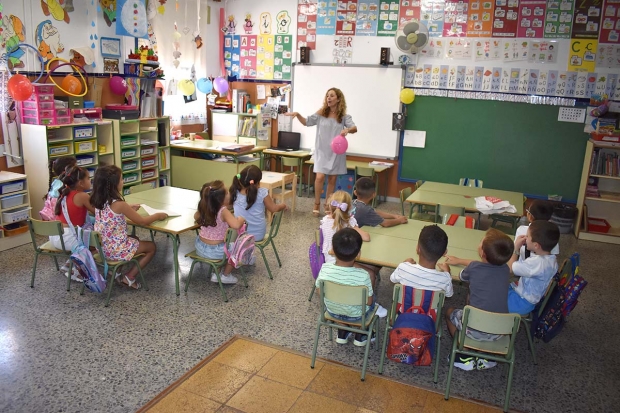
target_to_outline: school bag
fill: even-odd
[[[319,235],[318,240],[318,246],[316,240],[310,245],[308,252],[310,267],[312,274],[313,278],[316,280],[322,267],[325,262],[325,258],[322,252],[323,236],[322,231],[320,228],[318,231]]]
[[[44,201],[44,205],[41,211],[39,211],[42,220],[47,221],[52,221],[56,220],[55,207],[57,202],[57,198],[51,197],[48,195]]]
[[[553,339],[562,329],[568,316],[578,303],[578,297],[587,285],[587,281],[579,274],[579,253],[574,253],[570,258],[571,270],[563,274],[556,274],[555,277],[557,283],[543,311],[542,311],[538,317],[539,309],[538,305],[533,312],[532,329],[533,335],[547,343]]]
[[[401,363],[419,366],[431,366],[435,347],[435,327],[436,311],[431,306],[435,292],[433,291],[422,290],[423,294],[422,300],[419,306],[413,306],[413,300],[415,289],[408,286],[402,286],[402,305],[398,311],[406,310],[397,316],[389,335],[389,343],[386,354],[390,360]]]
[[[93,256],[89,248],[91,230],[86,230],[79,226],[75,228],[70,220],[66,205],[66,198],[63,198],[62,205],[62,210],[65,218],[71,230],[76,233],[77,243],[72,250],[70,258],[84,284],[90,291],[100,293],[105,291],[106,287],[106,279],[99,271]],[[104,274],[108,273],[107,262],[104,266]]]
[[[238,235],[229,252],[228,245],[224,244],[225,253],[228,258],[228,263],[232,265],[235,269],[245,265],[249,265],[255,249],[255,240],[254,236],[246,232],[246,225],[244,225],[237,231]]]

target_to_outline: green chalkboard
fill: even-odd
[[[401,147],[399,179],[407,181],[419,179],[449,183],[458,183],[460,177],[483,179],[485,187],[522,192],[526,194],[545,197],[549,194],[561,194],[564,200],[576,200],[579,186],[586,143],[589,137],[583,130],[584,124],[557,121],[560,107],[507,102],[430,97],[418,97],[408,107],[406,129],[427,131],[425,148]]]

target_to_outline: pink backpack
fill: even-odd
[[[48,195],[45,200],[43,208],[39,213],[42,220],[47,221],[52,221],[56,220],[55,207],[57,202],[57,198],[51,197]]]
[[[237,231],[238,235],[229,252],[228,245],[224,244],[225,253],[228,258],[228,263],[232,265],[235,269],[245,265],[249,265],[255,249],[255,240],[254,236],[246,232],[246,224]]]

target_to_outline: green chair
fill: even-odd
[[[138,272],[142,286],[145,290],[149,290],[148,285],[144,277],[140,266],[137,259],[141,257],[143,254],[134,255],[131,260],[124,260],[116,261],[107,259],[102,248],[102,243],[100,233],[95,231],[91,231],[89,245],[95,247],[97,252],[92,255],[97,265],[108,268],[108,274],[103,274],[106,279],[108,292],[105,304],[105,307],[108,307],[110,302],[111,294],[115,280],[116,274],[119,273],[119,268],[128,264],[133,264],[138,268]],[[83,283],[80,293],[82,296],[84,293],[85,285]]]
[[[196,249],[184,256],[192,259],[192,263],[190,269],[186,282],[185,291],[187,293],[194,267],[199,262],[205,263],[209,265],[209,269],[207,273],[207,277],[210,277],[211,271],[215,271],[221,293],[226,303],[228,300],[227,295],[220,278],[220,271],[226,264],[229,259],[225,256],[220,260],[213,260],[201,257],[197,254]],[[225,238],[226,245],[228,245],[236,239],[236,230],[228,227]],[[241,271],[242,276],[245,288],[248,288],[247,279],[243,267],[238,267]]]
[[[433,216],[436,212],[436,207],[433,205],[417,205],[418,211],[418,212],[428,214],[434,214],[429,216],[433,217],[432,218],[431,222],[434,222],[435,220],[434,216]],[[416,191],[423,185],[425,181],[421,180],[417,180],[415,183],[415,187],[414,191]]]
[[[515,339],[519,329],[520,315],[512,313],[507,314],[487,312],[468,305],[463,310],[462,329],[455,334],[451,351],[447,385],[444,399],[449,400],[450,387],[456,354],[461,354],[509,364],[508,380],[503,411],[508,412],[515,357],[514,346]],[[498,341],[476,341],[466,336],[467,327],[487,333],[504,335]]]
[[[370,167],[364,167],[356,166],[355,169],[354,182],[357,182],[358,177],[368,177],[372,179],[375,183],[375,196],[372,202],[372,206],[376,208],[377,202],[377,197],[379,196],[378,192],[379,186],[378,188],[379,182],[376,176],[376,172],[374,168]]]
[[[302,172],[299,162],[300,158],[281,156],[281,163],[280,172],[284,174],[284,168],[287,167],[290,171],[294,171],[294,167],[298,169],[298,171],[295,171],[298,177],[297,181],[299,186],[298,194],[301,198],[301,193],[303,190],[303,179]]]
[[[533,317],[533,311],[526,315],[521,315],[521,322],[525,327],[525,331],[527,335],[528,342],[534,363],[536,366],[537,362],[532,334],[531,328]],[[540,317],[557,284],[555,277],[549,285],[546,292],[541,301],[537,309],[538,317]],[[559,272],[561,277],[565,272],[571,268],[568,264],[569,264],[569,260],[564,260]]]
[[[498,229],[510,235],[514,235],[518,226],[521,217],[512,215],[496,214],[492,214],[489,216],[492,221],[490,227]],[[497,226],[498,222],[509,224],[510,227],[501,226]],[[527,199],[524,195],[523,200],[524,206],[527,200]]]
[[[386,325],[378,373],[383,375],[383,370],[387,347],[389,340],[389,334],[396,319],[398,317],[397,304],[402,304],[402,300],[403,296],[402,291],[406,286],[399,284],[394,284],[393,299],[392,305],[387,317]],[[438,382],[438,370],[440,362],[440,342],[442,334],[442,312],[445,296],[444,291],[437,291],[434,295],[430,307],[436,311],[435,329],[436,333],[436,345],[433,358],[435,363],[434,376],[434,383]],[[423,290],[414,289],[414,304],[417,305],[422,301],[423,296],[422,294]]]
[[[483,186],[483,180],[481,180],[473,178],[460,178],[459,183],[460,186],[464,186],[482,188]]]
[[[66,250],[62,236],[64,231],[61,221],[45,221],[29,218],[27,221],[35,254],[31,279],[31,288],[34,288],[34,283],[39,255],[51,256],[53,259],[58,272],[60,269],[58,263],[57,257],[69,258],[72,252]],[[36,240],[37,235],[46,237],[53,236],[60,236],[62,250],[57,250],[52,244],[50,240],[39,246]],[[67,278],[67,291],[70,291],[71,276],[72,270],[72,261],[70,261],[69,268],[69,275]]]
[[[319,258],[322,253],[322,246],[320,240],[320,229],[316,230],[315,231],[315,240],[316,254]],[[311,301],[316,288],[315,283],[316,279],[313,273],[313,280],[311,292],[309,296],[308,301]]]
[[[450,216],[454,214],[460,216],[465,216],[465,207],[458,207],[442,205],[438,204],[436,208],[436,223],[445,223]]]
[[[153,189],[151,185],[147,183],[148,184],[142,184],[136,185],[129,187],[129,190],[130,194],[134,194],[145,191]],[[149,230],[152,243],[153,241],[154,243],[154,232],[153,230]],[[132,235],[135,236],[136,230],[136,226],[132,224]]]
[[[255,242],[255,246],[259,249],[268,272],[269,278],[273,279],[269,264],[265,254],[264,249],[270,245],[273,247],[274,253],[276,257],[279,267],[282,267],[280,259],[275,245],[274,240],[277,235],[278,234],[282,216],[283,211],[279,211],[274,213],[272,218],[270,227],[269,234],[264,237],[262,241]]]
[[[376,315],[377,305],[369,315],[366,315],[367,307],[368,289],[364,286],[348,286],[335,283],[328,281],[321,280],[319,285],[320,291],[320,314],[317,321],[317,326],[314,343],[311,362],[311,368],[314,368],[317,352],[321,326],[328,327],[329,340],[332,341],[332,328],[337,328],[355,333],[366,334],[367,338],[365,351],[361,375],[361,381],[365,380],[366,371],[372,334],[373,330],[376,334],[378,327],[378,316]],[[332,317],[327,311],[324,303],[326,298],[332,302],[348,305],[361,305],[362,309],[362,316],[360,322],[345,322]],[[379,349],[379,343],[376,343],[376,348]]]
[[[410,203],[409,213],[408,215],[409,219],[421,220],[422,221],[434,222],[435,218],[433,215],[427,213],[419,212],[414,212],[414,204]],[[405,201],[412,193],[411,187],[407,187],[402,190],[399,193],[401,205],[401,212],[405,217]]]

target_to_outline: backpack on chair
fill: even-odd
[[[48,195],[44,201],[44,205],[42,209],[39,213],[43,221],[52,221],[56,220],[55,210],[55,206],[57,202],[57,198],[51,197]]]
[[[84,230],[78,226],[77,233],[78,244],[73,249],[70,258],[74,267],[79,272],[80,276],[84,283],[86,288],[93,292],[101,293],[105,291],[106,287],[106,281],[104,276],[99,273],[97,266],[92,254],[89,249],[90,234],[91,230]],[[104,273],[107,273],[107,263],[104,267]]]
[[[225,253],[228,258],[228,263],[232,265],[234,268],[238,268],[242,266],[249,265],[251,261],[255,248],[255,240],[254,236],[246,232],[246,225],[244,225],[237,231],[238,235],[229,252],[227,243],[224,244]]]
[[[313,277],[316,280],[321,269],[323,264],[325,263],[325,258],[322,252],[323,239],[323,235],[321,230],[319,228],[318,245],[316,239],[310,246],[308,252],[310,267]]]
[[[399,312],[405,309],[396,319],[389,334],[389,344],[385,355],[392,361],[419,366],[431,366],[435,347],[435,327],[436,311],[431,308],[435,291],[421,290],[423,294],[421,306],[413,306],[413,300],[415,289],[404,285],[402,290],[403,298]]]

